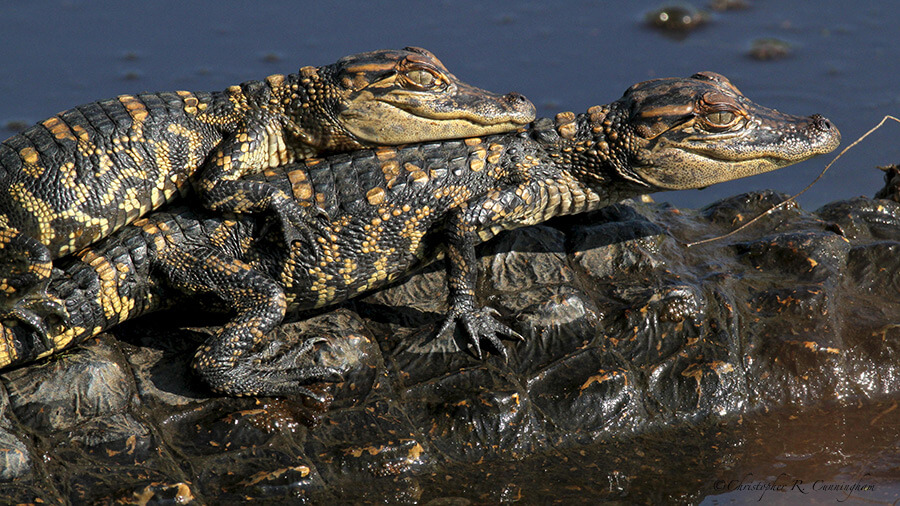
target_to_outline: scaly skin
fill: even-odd
[[[186,208],[152,215],[87,251],[55,275],[49,291],[65,301],[73,316],[67,326],[55,325],[50,349],[20,327],[5,327],[0,363],[15,364],[71,345],[129,318],[184,300],[223,302],[237,314],[198,350],[193,366],[214,390],[232,395],[309,393],[300,383],[328,379],[335,371],[305,367],[301,359],[311,346],[285,350],[267,335],[289,311],[327,306],[384,286],[445,253],[451,304],[442,332],[461,326],[477,356],[483,343],[505,355],[499,338],[519,335],[493,318],[493,309],[480,307],[475,300],[476,266],[473,246],[503,230],[542,222],[552,217],[591,211],[627,198],[654,191],[694,188],[779,168],[837,148],[841,135],[824,117],[792,117],[751,103],[721,75],[703,72],[688,79],[662,79],[636,84],[616,103],[590,108],[586,114],[560,113],[554,120],[542,119],[518,133],[357,152],[265,171],[255,178],[292,195],[301,206],[319,205],[327,215],[309,240],[284,247],[275,222],[245,216],[225,218]]]
[[[370,147],[507,132],[534,120],[534,108],[521,94],[495,95],[457,80],[430,52],[417,48],[356,54],[324,67],[303,67],[297,74],[268,76],[265,81],[252,81],[214,93],[173,92],[127,95],[66,110],[0,143],[0,281],[0,310],[27,323],[38,325],[41,316],[58,310],[42,290],[49,278],[53,259],[78,251],[186,192],[193,183],[204,206],[211,210],[253,213],[272,210],[278,217],[288,243],[307,231],[307,209],[299,207],[289,196],[259,181],[245,181],[241,177],[317,155]]]

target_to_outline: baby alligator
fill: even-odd
[[[124,320],[188,299],[228,306],[236,314],[197,351],[193,365],[201,377],[216,391],[234,395],[311,393],[300,383],[331,378],[333,371],[302,364],[315,339],[293,348],[267,336],[289,310],[327,306],[383,286],[445,253],[451,304],[441,331],[461,327],[479,357],[482,343],[505,355],[500,339],[519,335],[494,319],[495,311],[477,305],[475,244],[507,229],[539,223],[552,217],[589,211],[647,192],[695,188],[776,169],[835,149],[841,139],[837,129],[821,116],[794,117],[751,103],[725,77],[704,71],[687,79],[657,79],[632,86],[618,102],[588,109],[587,114],[562,113],[515,133],[349,153],[268,170],[254,178],[293,196],[301,206],[320,206],[329,217],[310,242],[305,239],[286,248],[274,221],[246,216],[223,217],[188,208],[156,213],[87,250],[54,274],[49,293],[64,300],[71,316],[66,326],[54,325],[49,346],[20,325],[2,328],[0,364],[17,364],[83,340]]]
[[[326,67],[302,67],[298,74],[268,76],[265,81],[251,81],[215,93],[172,92],[121,96],[61,112],[0,144],[0,294],[0,309],[23,321],[36,325],[47,311],[64,314],[42,290],[50,275],[52,260],[84,248],[188,190],[191,180],[204,206],[213,210],[255,213],[266,210],[275,211],[288,240],[296,239],[304,211],[290,196],[260,181],[245,181],[240,177],[316,155],[368,147],[464,137],[511,131],[534,120],[534,107],[521,94],[495,95],[457,80],[429,51],[417,48],[354,54]],[[31,303],[16,304],[23,297]]]

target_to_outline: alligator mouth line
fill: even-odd
[[[742,153],[733,153],[737,156],[728,157],[703,150],[690,150],[684,149],[685,152],[711,160],[717,162],[725,164],[755,161],[764,161],[774,163],[780,162],[802,161],[815,155],[812,154],[805,158],[799,159],[784,157],[777,155],[770,154],[760,155],[756,155],[748,154],[744,157],[738,156]]]
[[[796,156],[788,153],[768,152],[755,152],[751,151],[745,152],[730,150],[732,151],[717,150],[711,147],[706,147],[695,145],[673,144],[666,147],[678,149],[691,154],[709,159],[717,162],[728,163],[734,163],[750,161],[766,161],[775,162],[779,161],[793,163],[804,161],[827,151],[813,150]],[[823,142],[822,146],[827,146]]]
[[[705,133],[702,135],[694,135],[685,137],[684,141],[693,141],[697,142],[726,140],[730,140],[746,136],[750,134],[750,131],[746,129],[742,129],[737,131],[727,131],[712,133]]]
[[[526,115],[523,115],[523,119],[517,119],[514,114],[508,113],[497,116],[497,119],[492,121],[482,116],[464,111],[457,110],[447,111],[437,111],[433,109],[423,109],[422,107],[407,103],[390,100],[386,98],[378,98],[377,100],[382,103],[420,118],[445,121],[449,120],[460,121],[464,121],[469,124],[483,126],[518,125],[524,125],[530,123],[531,120],[525,120]]]

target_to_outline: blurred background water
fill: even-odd
[[[704,2],[696,6],[710,12],[705,25],[678,38],[648,27],[644,15],[663,5],[660,0],[617,2],[581,0],[562,3],[519,1],[478,2],[465,0],[372,2],[368,1],[318,2],[159,1],[139,2],[65,0],[41,2],[9,1],[0,6],[0,70],[0,124],[11,134],[18,125],[29,125],[75,105],[124,93],[181,89],[214,90],[271,74],[297,71],[300,66],[328,64],[349,53],[416,45],[431,49],[459,78],[496,92],[520,91],[536,103],[542,116],[566,110],[583,112],[589,106],[614,101],[630,84],[653,77],[686,76],[700,70],[713,70],[728,76],[748,97],[761,104],[794,114],[823,113],[839,127],[847,144],[876,123],[885,114],[900,114],[900,88],[896,83],[900,46],[896,39],[900,2],[791,1],[743,0],[747,8],[713,12]],[[818,185],[799,200],[810,210],[834,199],[873,194],[881,185],[881,174],[873,166],[900,162],[900,125],[891,124],[844,157]],[[752,189],[771,188],[786,192],[799,191],[830,159],[830,155],[782,171],[699,190],[656,195],[655,199],[683,206],[699,206],[721,197]],[[788,45],[788,56],[763,62],[748,55],[755,40],[772,37]]]

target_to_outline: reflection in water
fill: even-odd
[[[448,469],[419,483],[433,497],[459,495],[479,498],[487,503],[501,500],[503,495],[527,498],[528,503],[590,504],[598,500],[648,504],[698,503],[707,504],[761,504],[797,504],[833,504],[851,499],[848,504],[890,504],[900,493],[897,470],[900,463],[900,399],[872,403],[862,402],[849,406],[828,405],[802,411],[788,410],[731,418],[715,423],[661,428],[656,432],[631,438],[616,438],[612,442],[507,464],[475,466],[464,469]]]

